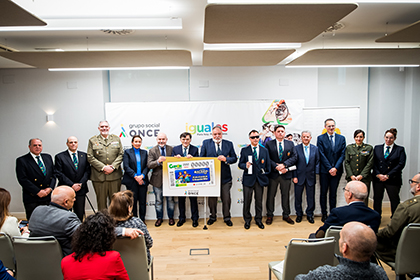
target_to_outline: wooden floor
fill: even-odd
[[[320,217],[315,217],[315,224],[308,223],[305,217],[300,224],[290,225],[283,221],[281,217],[275,217],[273,224],[261,230],[252,222],[250,230],[244,230],[242,218],[233,218],[233,227],[227,227],[221,218],[206,230],[203,229],[204,221],[200,218],[200,225],[196,228],[192,228],[190,219],[181,227],[169,226],[167,219],[160,228],[154,226],[154,220],[146,221],[151,235],[155,241],[151,252],[154,257],[154,280],[171,280],[178,279],[187,280],[198,279],[202,280],[263,279],[268,279],[268,263],[272,261],[279,261],[283,259],[286,251],[285,247],[291,238],[306,238],[319,227],[323,224]],[[385,211],[381,226],[385,226],[390,221],[389,214]],[[384,264],[389,279],[395,279],[395,274]]]

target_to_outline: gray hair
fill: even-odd
[[[37,140],[41,141],[42,144],[42,140],[39,138],[33,138],[29,140],[29,146],[30,146],[33,140]]]
[[[99,126],[102,124],[100,123],[106,122],[108,125],[109,127],[109,122],[106,120],[101,120],[98,125]]]
[[[301,132],[301,135],[303,135],[303,133],[309,133],[310,135],[311,136],[312,136],[311,133],[311,131],[307,130],[305,130]]]

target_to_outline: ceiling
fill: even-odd
[[[50,24],[55,20],[65,20],[76,23],[89,19],[111,21],[117,18],[127,20],[128,24],[138,19],[162,18],[182,20],[182,30],[136,30],[126,35],[112,35],[99,30],[38,31],[0,31],[0,46],[14,52],[0,52],[0,68],[102,67],[167,66],[250,66],[273,65],[349,65],[363,62],[367,64],[406,64],[410,62],[419,64],[420,28],[420,1],[398,1],[382,3],[376,1],[372,3],[361,2],[335,4],[325,0],[321,5],[309,0],[305,2],[268,0],[264,2],[255,0],[253,5],[246,2],[235,4],[210,4],[205,0],[124,0],[120,1],[104,0],[76,0],[68,1],[46,0],[0,0],[0,26],[19,25],[19,18],[27,26],[32,19],[37,25]],[[302,43],[300,48],[271,47],[267,50],[204,50],[204,42],[208,45],[216,43]],[[344,27],[335,31],[324,31],[337,21]],[[14,11],[13,2],[19,5],[23,11]],[[61,49],[65,52],[56,52],[51,49]]]

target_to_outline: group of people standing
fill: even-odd
[[[332,118],[324,121],[325,133],[318,136],[316,145],[310,144],[312,137],[310,130],[301,132],[302,144],[295,146],[293,142],[285,139],[287,129],[282,125],[276,125],[273,132],[275,139],[260,143],[260,133],[254,129],[249,133],[250,145],[241,149],[239,160],[239,168],[244,170],[242,179],[244,199],[243,214],[245,223],[244,227],[248,229],[251,221],[250,206],[255,195],[255,221],[259,228],[264,228],[262,221],[262,204],[264,187],[267,187],[266,214],[266,225],[273,223],[275,199],[278,187],[280,189],[283,220],[290,224],[296,223],[291,219],[290,199],[289,195],[292,181],[295,189],[296,222],[301,222],[303,217],[302,200],[303,189],[306,189],[307,208],[305,210],[308,222],[314,223],[316,173],[319,174],[321,188],[320,201],[323,222],[328,217],[327,196],[330,211],[335,208],[338,185],[345,168],[347,181],[357,180],[365,183],[369,191],[371,181],[373,181],[374,201],[374,209],[380,214],[385,189],[391,201],[391,211],[394,212],[399,203],[399,193],[402,183],[402,173],[406,160],[404,148],[394,143],[397,135],[396,128],[385,131],[385,143],[374,147],[363,142],[365,138],[365,132],[357,129],[354,134],[355,143],[346,146],[345,137],[335,132],[336,124]],[[188,131],[180,135],[181,144],[174,147],[167,145],[167,135],[161,132],[157,136],[157,145],[148,151],[141,149],[142,139],[139,134],[132,137],[132,148],[124,150],[119,137],[109,133],[110,127],[107,121],[100,121],[98,129],[100,133],[89,139],[87,153],[78,150],[78,139],[73,136],[67,139],[67,150],[55,155],[55,165],[51,156],[42,152],[42,141],[36,138],[29,141],[30,152],[16,160],[16,174],[23,191],[23,200],[28,221],[36,206],[49,204],[51,193],[56,184],[70,186],[77,193],[73,209],[79,219],[83,220],[88,179],[92,181],[97,196],[98,210],[105,209],[113,194],[119,192],[122,184],[133,192],[133,214],[144,222],[146,213],[147,185],[152,184],[155,196],[156,226],[160,226],[163,221],[162,165],[167,156],[180,157],[216,157],[221,163],[221,195],[223,219],[227,226],[233,226],[230,215],[232,178],[230,166],[238,161],[232,141],[223,139],[222,128],[218,126],[212,127],[212,138],[204,140],[200,150],[191,144],[192,136]],[[210,216],[206,224],[211,225],[217,220],[217,197],[208,197]],[[191,210],[192,227],[197,227],[199,215],[197,197],[189,197]],[[179,217],[177,226],[182,226],[186,220],[186,197],[178,197]],[[166,197],[166,207],[170,225],[175,225],[174,214],[175,201],[173,197]],[[153,170],[149,179],[149,170]]]

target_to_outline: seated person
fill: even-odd
[[[5,267],[4,266],[1,260],[0,261],[0,280],[17,280],[13,277],[14,275],[13,271],[10,270]]]
[[[339,247],[343,257],[337,256],[339,263],[337,266],[333,266],[327,265],[321,266],[305,275],[306,274],[300,274],[296,276],[295,280],[315,279],[344,280],[362,279],[371,280],[384,280],[388,278],[384,270],[379,266],[370,262],[370,259],[374,252],[377,244],[376,236],[373,230],[363,223],[357,222],[346,223],[340,233]]]
[[[18,219],[12,216],[10,216],[9,210],[8,208],[11,201],[11,196],[9,192],[5,189],[4,188],[0,188],[0,232],[6,233],[10,236],[18,236],[22,235],[27,234],[27,228],[26,226],[21,229],[19,229],[19,224]]]
[[[324,237],[327,229],[331,226],[342,226],[348,222],[355,221],[361,222],[371,227],[377,233],[380,223],[380,215],[375,211],[364,204],[364,199],[367,197],[368,193],[366,185],[360,181],[349,181],[344,189],[344,196],[348,205],[336,208],[333,209],[323,225],[318,230],[315,235],[317,239]]]
[[[84,222],[80,225],[74,234],[72,242],[72,248],[74,253],[62,259],[61,264],[64,280],[71,279],[71,280],[84,279],[107,279],[128,280],[129,278],[119,253],[111,250],[116,238],[114,227],[114,222],[111,216],[105,211],[97,213],[86,218]]]
[[[376,252],[380,259],[386,262],[395,262],[395,257],[398,243],[403,230],[409,223],[420,223],[420,173],[414,176],[409,182],[410,182],[411,193],[413,194],[414,198],[409,199],[404,202],[399,204],[395,211],[389,224],[377,233],[378,244]]]
[[[129,190],[127,190],[112,194],[111,202],[109,208],[110,213],[116,221],[116,226],[123,227],[137,228],[137,229],[141,230],[144,237],[147,250],[148,261],[150,265],[150,253],[149,249],[153,246],[153,240],[149,233],[147,228],[143,221],[139,217],[134,217],[132,213],[133,205],[133,193]]]
[[[71,242],[72,236],[81,223],[77,216],[74,212],[71,212],[76,196],[75,192],[71,187],[65,186],[59,186],[53,190],[51,197],[51,203],[47,206],[44,205],[36,207],[32,214],[29,225],[30,237],[54,236],[60,244],[62,249],[63,255],[66,256],[72,253],[71,246]],[[117,236],[128,236],[132,238],[137,238],[141,232],[140,230],[136,229],[122,228],[118,227],[115,229]]]

